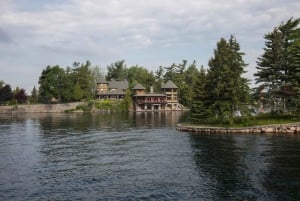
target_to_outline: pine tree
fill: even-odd
[[[206,74],[205,70],[202,65],[194,90],[195,96],[192,103],[191,110],[191,121],[197,123],[203,122],[206,119],[210,116],[208,108],[208,106],[206,103],[206,96],[207,94],[205,90],[206,80]]]
[[[214,52],[214,57],[211,58],[208,65],[209,65],[206,88],[207,98],[208,103],[213,115],[218,119],[231,124],[235,117],[240,115],[244,116],[249,114],[249,110],[248,105],[250,100],[248,83],[248,79],[241,77],[245,72],[244,68],[248,65],[243,61],[242,55],[243,57],[244,53],[240,52],[240,47],[237,41],[234,36],[231,36],[228,42],[223,38],[217,43],[217,47]]]
[[[264,37],[266,40],[265,45],[264,52],[262,56],[258,58],[257,66],[258,72],[255,74],[257,83],[262,84],[258,87],[268,92],[265,95],[271,108],[271,113],[276,113],[284,111],[289,110],[288,105],[291,101],[294,105],[297,102],[295,98],[294,94],[297,90],[298,81],[297,75],[297,53],[297,46],[297,42],[295,42],[299,40],[299,34],[295,34],[300,30],[296,28],[298,27],[300,22],[300,19],[295,19],[291,18],[285,23],[281,23],[281,26],[275,27],[272,32],[265,35]]]
[[[38,92],[35,86],[34,87],[31,92],[30,101],[32,103],[37,103],[38,101]]]
[[[300,28],[294,28],[292,32],[289,37],[290,44],[288,47],[288,60],[289,64],[288,83],[287,81],[290,90],[291,90],[291,99],[292,103],[295,107],[296,110],[292,111],[295,112],[299,117],[300,113]],[[299,24],[300,19],[294,21],[295,24],[297,21],[297,27]]]

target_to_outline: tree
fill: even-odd
[[[192,106],[193,99],[195,98],[195,92],[194,88],[195,88],[199,79],[200,73],[196,65],[196,61],[194,61],[183,73],[184,79],[182,88],[180,94],[182,103],[187,106],[190,107]],[[204,69],[202,65],[201,69]]]
[[[125,64],[125,60],[121,60],[111,64],[112,65],[107,66],[108,74],[107,72],[106,80],[110,81],[110,80],[114,79],[118,81],[120,81],[126,79],[127,79],[127,69]]]
[[[265,35],[264,37],[266,41],[263,55],[258,58],[257,67],[258,70],[256,74],[254,74],[256,77],[256,83],[262,84],[259,87],[266,90],[265,98],[267,99],[270,106],[273,114],[276,113],[288,110],[289,103],[293,100],[294,104],[296,99],[291,96],[296,91],[297,81],[296,74],[297,76],[297,62],[298,58],[297,54],[297,41],[299,41],[299,27],[300,19],[296,19],[290,18],[286,23],[282,23],[277,27],[274,28],[272,32]]]
[[[135,86],[138,82],[146,88],[146,90],[150,90],[150,87],[153,87],[155,81],[155,77],[152,72],[149,72],[146,68],[138,66],[131,66],[127,71],[127,79],[129,83],[130,88]]]
[[[89,98],[94,97],[95,94],[93,90],[94,86],[94,80],[92,74],[91,66],[91,62],[90,61],[86,61],[86,63],[79,66],[79,64],[75,62],[73,62],[77,65],[73,70],[75,78],[74,84],[78,82],[78,83],[83,91],[84,92],[83,97],[84,98]]]
[[[17,102],[17,103],[21,103],[21,104],[26,102],[27,100],[27,96],[25,91],[22,87],[21,89],[19,89],[15,95],[14,99],[15,98]]]
[[[75,85],[73,93],[73,96],[74,100],[78,101],[82,99],[84,96],[84,92],[81,88],[78,82],[75,84]]]
[[[38,92],[35,86],[34,86],[31,92],[30,101],[32,103],[37,103],[38,101]]]
[[[52,66],[48,66],[43,70],[39,80],[40,87],[39,88],[39,101],[46,103],[49,103],[53,97],[54,98],[60,100],[62,99],[61,93],[63,89],[63,83],[65,79],[64,73],[64,69],[60,67],[58,65],[56,66],[50,67]]]
[[[249,114],[250,90],[248,84],[248,79],[241,77],[245,72],[244,68],[247,66],[243,60],[242,55],[243,57],[244,53],[240,52],[240,46],[235,37],[231,36],[229,40],[227,41],[223,38],[217,43],[217,47],[214,51],[214,56],[210,59],[208,64],[209,66],[207,77],[206,89],[205,90],[207,94],[207,101],[211,111],[214,116],[218,119],[231,124],[235,116],[244,116]]]
[[[207,97],[206,99],[207,93],[205,90],[206,84],[206,73],[204,67],[202,66],[198,75],[198,80],[197,78],[196,83],[193,91],[194,91],[195,96],[193,99],[191,107],[191,121],[194,122],[199,123],[205,121],[209,116],[210,118],[209,106],[207,103]]]
[[[1,89],[0,87],[0,102],[6,102],[12,100],[13,96],[13,93],[11,88],[9,84],[5,84]]]

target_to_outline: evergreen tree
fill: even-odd
[[[265,45],[264,52],[262,56],[258,58],[257,67],[258,70],[256,74],[254,74],[256,77],[256,82],[262,84],[258,87],[266,91],[265,97],[271,108],[271,113],[277,113],[283,111],[289,110],[288,105],[291,101],[295,104],[296,100],[294,94],[296,90],[297,82],[297,78],[295,77],[297,74],[297,60],[297,40],[299,40],[298,28],[300,20],[291,18],[285,23],[281,23],[281,26],[275,27],[272,32],[265,35],[264,37],[266,40]]]
[[[9,84],[5,84],[1,89],[0,87],[0,102],[5,102],[9,101],[13,99],[13,93],[10,85]]]
[[[38,101],[38,92],[35,86],[34,87],[31,92],[30,101],[32,103],[37,103]]]
[[[289,37],[290,44],[288,47],[288,57],[289,67],[288,82],[288,86],[292,86],[287,88],[291,90],[291,99],[292,103],[295,107],[296,110],[292,111],[295,112],[299,117],[300,113],[300,28],[294,28],[292,32]],[[294,21],[295,24],[297,21],[297,27],[299,24],[300,18]]]
[[[112,65],[107,66],[108,74],[107,72],[106,80],[111,81],[113,79],[118,80],[116,81],[120,81],[126,79],[127,79],[127,69],[125,64],[125,60],[121,60],[111,64]]]
[[[86,61],[86,63],[81,65],[75,62],[74,63],[73,65],[76,64],[74,69],[73,70],[74,76],[75,78],[74,83],[78,83],[83,91],[84,92],[83,97],[84,98],[90,98],[94,96],[95,95],[93,90],[94,86],[94,81],[91,68],[91,63],[90,61]]]
[[[81,88],[78,82],[75,84],[75,85],[73,93],[73,97],[75,101],[80,101],[84,96],[84,92]]]
[[[195,97],[194,98],[191,107],[191,121],[196,123],[200,123],[204,121],[210,116],[210,115],[207,103],[207,97],[206,99],[207,94],[205,90],[206,84],[206,74],[205,70],[202,66],[198,75],[198,80],[197,78],[196,84],[194,88]]]
[[[217,47],[214,52],[214,57],[211,58],[208,64],[209,66],[207,77],[206,91],[207,95],[207,100],[210,106],[211,112],[216,118],[221,120],[225,122],[231,123],[236,115],[240,115],[244,116],[249,114],[248,105],[250,101],[250,96],[249,94],[250,90],[248,86],[248,79],[241,77],[245,72],[244,68],[247,66],[243,60],[242,55],[243,57],[244,53],[240,52],[240,47],[234,36],[231,36],[228,42],[223,38],[217,43]]]

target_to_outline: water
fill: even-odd
[[[175,130],[176,123],[182,119],[181,113],[171,112],[166,113],[112,114],[45,114],[23,115],[0,115],[0,200],[6,201],[25,200],[31,201],[42,200],[170,200],[300,200],[300,137],[279,137],[247,135],[200,135],[189,133],[182,133]]]

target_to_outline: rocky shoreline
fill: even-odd
[[[191,126],[179,124],[177,124],[176,129],[177,130],[183,132],[189,132],[203,134],[256,134],[277,135],[300,135],[300,121],[299,123],[281,124],[269,125],[261,126],[245,127],[237,128],[217,127]]]

